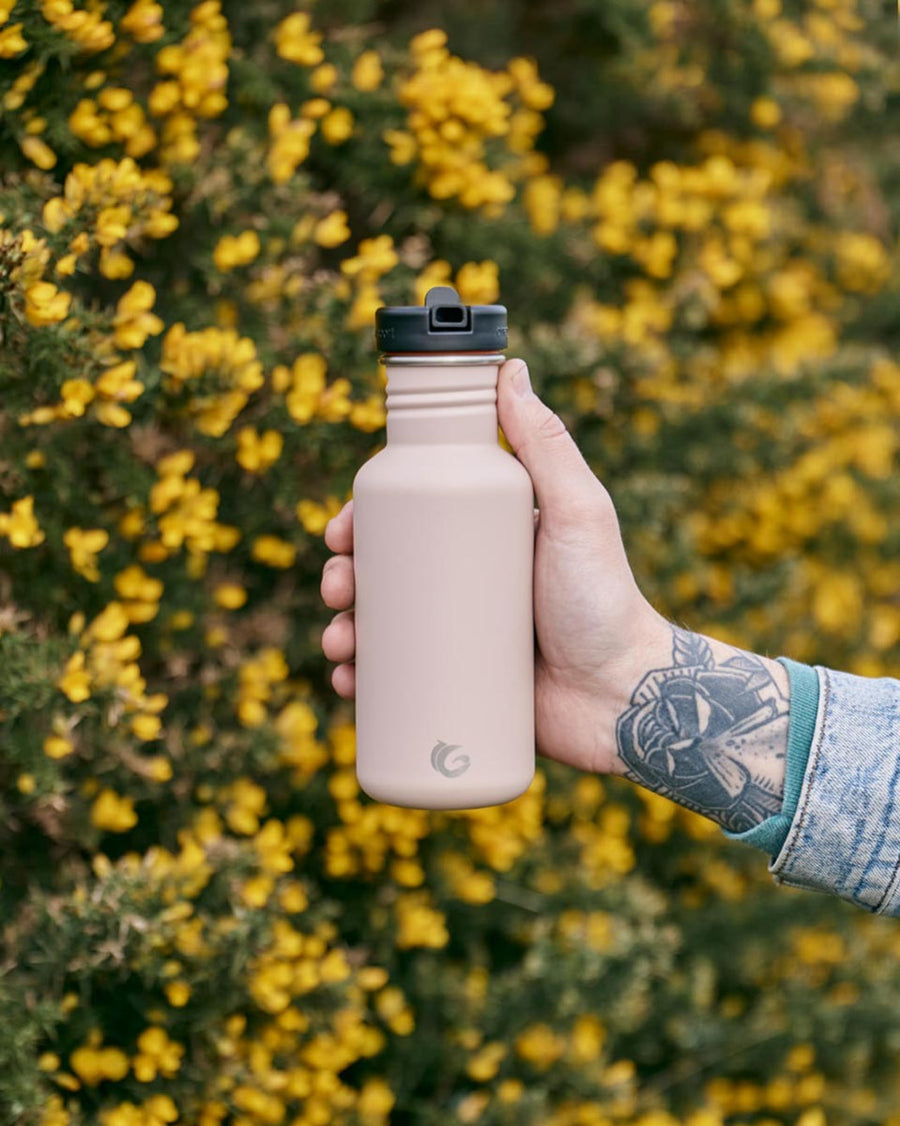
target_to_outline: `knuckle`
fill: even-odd
[[[352,600],[354,581],[352,567],[348,567],[342,556],[334,556],[324,564],[320,585],[320,593],[324,602],[331,607],[336,609]]]
[[[565,422],[554,412],[548,411],[537,427],[537,432],[543,440],[549,440],[558,439],[564,436],[568,437],[568,432]]]

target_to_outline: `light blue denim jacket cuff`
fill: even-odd
[[[778,855],[788,835],[798,805],[817,716],[819,693],[819,682],[815,668],[781,657],[779,661],[787,670],[790,686],[789,715],[783,802],[781,811],[752,828],[739,833],[723,830],[725,836],[764,850],[773,858]]]
[[[900,915],[900,679],[868,678],[815,666],[819,682],[819,699],[813,736],[797,806],[784,844],[768,866],[777,883],[836,895],[878,914]]]

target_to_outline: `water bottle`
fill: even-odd
[[[507,340],[507,311],[502,305],[466,306],[452,287],[440,286],[428,291],[424,306],[384,307],[376,312],[376,339],[387,373],[387,444],[360,468],[353,483],[356,663],[356,770],[361,789],[380,802],[423,809],[465,809],[505,803],[525,792],[534,776],[534,652],[533,605],[534,499],[531,477],[521,463],[498,443],[497,378]]]

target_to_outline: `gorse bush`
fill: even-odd
[[[0,866],[4,956],[0,987],[0,1121],[44,1126],[511,1125],[548,1126],[900,1123],[897,1047],[900,931],[839,902],[771,887],[763,855],[726,843],[712,824],[631,787],[543,762],[529,793],[502,808],[434,814],[370,803],[355,785],[353,709],[334,695],[318,641],[329,616],[318,595],[325,523],[347,499],[356,468],[384,442],[383,382],[371,331],[377,306],[420,301],[429,285],[452,281],[467,301],[509,305],[513,347],[615,496],[638,579],[663,613],[738,645],[874,675],[900,668],[898,269],[900,76],[894,15],[873,1],[608,0],[427,8],[360,0],[314,5],[0,0],[0,778]]]

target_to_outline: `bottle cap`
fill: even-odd
[[[449,286],[437,286],[428,291],[423,306],[380,307],[376,312],[376,341],[379,352],[384,354],[470,352],[496,352],[506,348],[508,343],[507,308],[501,305],[464,305],[456,290]]]

